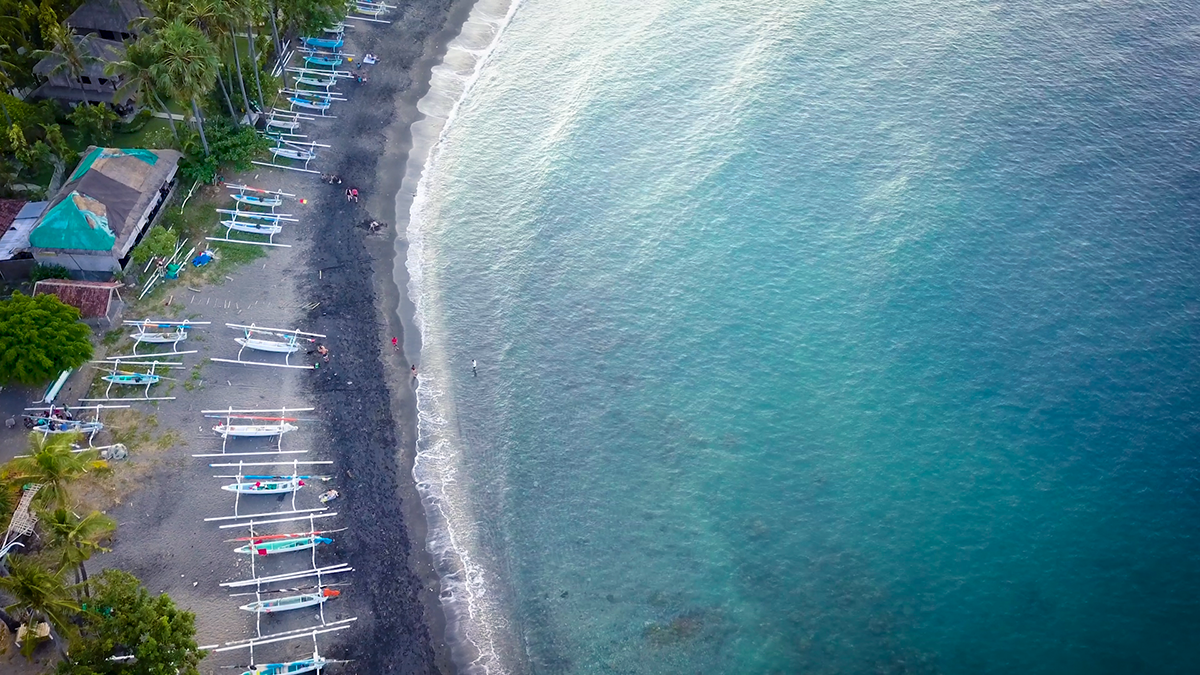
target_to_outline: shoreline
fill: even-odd
[[[339,467],[362,482],[367,494],[355,497],[355,513],[348,518],[360,535],[348,538],[345,561],[373,560],[376,564],[402,559],[407,573],[399,578],[385,564],[370,573],[373,653],[367,655],[368,672],[457,672],[445,640],[446,620],[438,601],[440,582],[427,546],[427,523],[412,474],[416,448],[417,409],[413,384],[408,377],[408,364],[420,362],[419,344],[404,284],[395,283],[397,250],[406,251],[403,237],[395,224],[384,237],[345,238],[345,227],[318,230],[311,253],[314,268],[347,268],[334,272],[335,284],[327,274],[313,289],[312,300],[334,305],[317,322],[345,325],[368,314],[377,321],[377,330],[345,334],[331,344],[341,355],[362,354],[361,358],[341,358],[337,369],[362,397],[329,415],[332,429],[363,415],[358,403],[385,398],[389,407],[362,445],[340,438]],[[394,197],[405,179],[412,144],[411,125],[423,118],[416,104],[429,90],[431,74],[468,18],[476,0],[435,1],[425,11],[409,5],[391,26],[366,25],[349,38],[359,53],[371,51],[391,61],[393,82],[375,78],[384,62],[372,67],[370,80],[342,111],[337,134],[348,147],[360,146],[362,152],[342,151],[340,160],[327,168],[364,193],[363,203],[348,208],[338,193],[319,200],[328,224],[343,222],[348,209],[353,223],[375,218],[393,224],[399,220]],[[327,372],[313,383],[314,394],[343,391]],[[403,339],[404,351],[396,356],[389,347],[391,336]],[[404,31],[404,40],[395,40],[397,31]],[[338,264],[326,265],[330,253]]]

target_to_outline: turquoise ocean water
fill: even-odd
[[[496,673],[1179,673],[1200,671],[1200,344],[1200,6],[1188,1],[1093,3],[963,1],[629,0],[595,3],[524,0],[503,27],[441,139],[413,208],[410,290],[422,329],[419,480],[431,518],[431,546],[444,572],[450,637],[463,670]]]

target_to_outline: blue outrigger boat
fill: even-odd
[[[329,49],[337,49],[342,47],[345,41],[340,37],[334,39],[310,37],[307,37],[303,39],[307,45],[313,47],[317,47]]]

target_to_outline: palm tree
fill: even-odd
[[[182,19],[177,17],[155,34],[159,52],[159,58],[156,71],[162,81],[171,82],[175,96],[182,101],[190,101],[194,118],[197,124],[205,154],[211,154],[204,131],[203,120],[196,98],[211,89],[217,76],[219,64],[215,46],[199,29],[189,25]]]
[[[15,83],[10,73],[16,71],[16,66],[10,62],[0,58],[0,91],[7,92]],[[6,126],[12,126],[12,120],[6,104],[0,99],[0,109],[2,109],[5,118]],[[12,49],[8,44],[0,44],[0,52]]]
[[[142,38],[126,47],[126,60],[108,63],[105,68],[106,75],[119,77],[122,84],[114,93],[114,101],[124,100],[132,96],[142,103],[153,101],[165,114],[177,143],[181,141],[170,111],[160,98],[159,92],[166,88],[160,78],[155,66],[158,62],[159,56],[155,45],[146,38]]]
[[[74,636],[76,632],[69,618],[79,611],[79,605],[75,602],[69,586],[64,582],[61,572],[51,571],[25,556],[8,556],[9,576],[0,577],[0,589],[13,598],[14,602],[4,608],[6,613],[11,613],[33,627],[42,618],[50,624],[52,633],[56,632],[62,635]],[[30,656],[37,643],[33,640],[27,640],[21,650]],[[62,640],[54,636],[60,650],[65,650]]]
[[[96,551],[109,551],[98,543],[109,537],[116,529],[116,521],[96,510],[81,519],[65,507],[41,514],[40,523],[48,535],[51,546],[59,550],[60,556],[60,571],[64,571],[69,567],[75,569],[76,583],[82,585],[84,596],[88,595],[88,576],[85,564]]]
[[[54,46],[49,50],[37,50],[32,53],[36,58],[43,59],[50,58],[52,63],[46,77],[62,72],[67,74],[69,83],[77,81],[85,74],[87,66],[101,60],[90,54],[90,46],[94,39],[92,35],[78,36],[64,23],[54,25],[50,32],[50,41]]]
[[[108,465],[99,459],[96,451],[73,452],[72,443],[80,438],[79,434],[70,433],[41,435],[36,432],[30,432],[30,455],[13,459],[8,466],[8,479],[11,484],[39,483],[43,484],[36,498],[41,502],[54,507],[65,507],[69,500],[67,487],[70,482],[91,471],[105,469]]]

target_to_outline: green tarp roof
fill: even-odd
[[[38,248],[91,250],[96,251],[107,251],[113,248],[116,237],[109,224],[105,205],[77,191],[73,191],[47,211],[29,237],[31,245]]]

